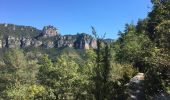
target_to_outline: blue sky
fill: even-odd
[[[91,26],[95,27],[97,32],[101,37],[106,31],[106,38],[111,38],[115,39],[118,37],[117,33],[124,30],[124,25],[127,23],[133,23],[135,24],[140,17],[142,19],[146,17],[152,6],[150,2],[150,0],[0,0],[0,23],[10,23],[22,25],[26,25],[33,26],[39,29],[41,29],[46,25],[53,25],[58,28],[60,33],[63,34],[75,34],[79,32],[91,33]]]

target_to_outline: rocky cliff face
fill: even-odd
[[[48,40],[44,41],[41,39],[37,39],[29,37],[25,38],[26,37],[19,37],[9,36],[0,40],[0,48],[22,48],[31,46],[34,47],[43,47],[47,49],[50,48],[55,48],[53,47],[57,48],[68,47],[73,47],[79,49],[86,49],[95,48],[93,49],[97,48],[96,44],[96,40],[93,39],[93,38],[86,34],[79,34],[75,35],[68,35],[60,36],[62,35],[55,36],[53,40]]]
[[[57,30],[58,29],[50,25],[49,26],[45,26],[42,31],[42,36],[45,37],[52,37],[57,35],[58,34]]]
[[[75,35],[63,35],[63,36],[59,34],[58,33],[56,28],[52,26],[45,26],[42,31],[36,31],[34,27],[34,29],[36,32],[40,32],[35,34],[37,34],[37,36],[32,36],[27,33],[27,35],[26,36],[22,35],[25,33],[24,32],[29,29],[25,28],[25,26],[23,26],[24,28],[14,25],[9,26],[11,27],[17,27],[18,30],[17,31],[21,33],[19,34],[19,36],[16,32],[16,29],[14,31],[13,28],[7,28],[8,26],[7,24],[2,25],[1,23],[0,28],[0,48],[17,48],[34,47],[42,47],[47,49],[52,48],[58,48],[69,47],[73,47],[79,49],[84,49],[97,48],[96,41],[97,40],[93,39],[90,35],[84,33]],[[6,30],[7,31],[2,31],[2,30]],[[8,33],[5,32],[10,32],[10,34]],[[14,34],[12,32],[16,33]],[[24,33],[22,34],[22,31]],[[30,32],[32,31],[28,31]],[[33,33],[29,33],[31,34]]]

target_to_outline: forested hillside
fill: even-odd
[[[152,10],[145,19],[139,19],[136,25],[127,23],[123,32],[119,32],[119,38],[113,42],[109,42],[99,37],[94,27],[92,27],[93,40],[96,40],[96,48],[81,49],[87,46],[84,44],[83,47],[78,49],[67,46],[63,46],[62,48],[58,49],[55,48],[45,49],[41,47],[34,48],[30,47],[26,48],[1,48],[0,61],[0,99],[5,100],[169,100],[170,98],[170,27],[170,0],[151,0],[153,6]],[[79,34],[78,36],[84,41],[87,41],[88,36]],[[35,34],[40,30],[35,30]],[[84,43],[78,40],[77,41],[80,43]]]
[[[41,30],[35,28],[30,26],[25,26],[12,24],[3,23],[5,24],[0,24],[0,37],[5,36],[3,35],[9,36],[7,35],[18,37],[36,37],[40,32],[41,34]]]

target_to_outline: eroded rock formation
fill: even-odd
[[[91,36],[87,34],[83,33],[74,35],[60,35],[58,32],[57,28],[53,27],[55,26],[48,25],[50,26],[46,26],[41,30],[39,30],[30,26],[21,26],[10,24],[0,24],[0,48],[16,48],[35,47],[42,47],[47,49],[52,48],[56,48],[71,47],[79,49],[88,49],[92,48],[95,49],[97,48],[97,44],[95,39]],[[15,30],[12,29],[15,27]]]
[[[50,26],[45,26],[42,31],[42,36],[45,37],[52,37],[57,35],[58,34],[57,30],[58,29],[53,26],[49,25]]]

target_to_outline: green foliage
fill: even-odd
[[[134,65],[139,68],[140,71],[144,70],[143,65],[142,67],[140,63],[144,60],[142,59],[147,55],[149,55],[145,51],[149,50],[147,48],[153,45],[152,44],[151,42],[145,33],[136,33],[139,32],[144,32],[142,28],[143,27],[139,28],[140,25],[139,24],[136,30],[136,27],[133,25],[129,25],[127,24],[125,28],[125,30],[123,34],[121,31],[119,39],[114,43],[114,49],[116,53],[115,56],[117,61],[119,61],[121,63],[130,63]],[[142,23],[141,21],[140,23]]]
[[[93,77],[94,85],[94,92],[95,98],[96,100],[100,100],[123,99],[127,99],[128,95],[125,93],[126,89],[126,87],[125,85],[129,80],[136,72],[130,65],[126,64],[125,66],[120,64],[115,61],[115,50],[112,50],[111,45],[106,42],[102,41],[102,39],[99,39],[96,34],[95,30],[92,26],[92,31],[94,35],[97,39],[97,46],[98,48],[96,50],[96,65],[94,68],[94,73],[95,73]],[[127,34],[129,29],[130,30],[134,28],[132,27],[126,27],[128,28],[127,32],[126,32]],[[120,48],[117,48],[117,50],[119,49],[120,51]],[[124,35],[123,33],[122,35]]]
[[[169,21],[170,19],[170,1],[168,0],[154,0],[152,1],[153,5],[153,9],[149,14],[149,21],[148,25],[149,37],[154,41],[152,42],[156,44],[156,46],[154,47],[149,51],[151,55],[150,57],[147,57],[146,64],[148,66],[146,74],[146,78],[147,82],[150,82],[150,84],[146,85],[148,89],[146,91],[147,95],[148,94],[154,95],[162,92],[170,91],[167,89],[169,88],[170,80],[169,74],[170,72],[170,67],[169,63],[170,59],[169,57],[170,51],[169,53],[170,44],[169,46],[170,40],[169,42],[169,37],[170,29],[169,31],[170,25]]]
[[[26,59],[22,50],[16,49],[11,49],[7,51],[6,52],[3,57],[3,62],[4,62],[3,66],[0,67],[1,71],[0,70],[0,75],[1,85],[0,90],[1,94],[0,96],[5,99],[12,99],[17,100],[22,98],[26,98],[27,97],[25,92],[28,87],[28,85],[33,84],[35,84],[37,71],[39,66],[34,61],[30,60],[26,60]]]
[[[96,51],[96,56],[97,54],[96,61],[95,74],[94,79],[95,87],[94,91],[95,99],[98,100],[102,100],[106,99],[107,90],[106,85],[108,82],[110,66],[110,62],[108,62],[108,59],[110,59],[109,50],[107,43],[105,48],[104,46],[105,50],[106,48],[106,52],[105,54],[103,47],[102,49],[102,44],[101,40],[97,39],[97,47],[98,47]],[[107,65],[109,66],[105,66],[105,64]],[[109,55],[108,57],[106,56]]]
[[[164,92],[168,92],[169,90],[170,79],[169,75],[170,71],[169,60],[170,62],[169,53],[170,55],[169,48],[169,28],[170,22],[169,24],[170,16],[169,18],[170,12],[169,14],[170,1],[168,0],[152,0],[153,6],[153,10],[149,13],[148,18],[143,20],[139,20],[137,25],[126,25],[125,30],[123,33],[121,31],[119,39],[114,43],[114,46],[116,61],[119,61],[121,63],[127,63],[131,64],[135,67],[136,67],[141,71],[145,73],[145,92],[146,98],[151,99],[150,97],[154,96],[157,94]]]
[[[69,59],[66,58],[68,57],[64,55],[60,55],[54,63],[49,59],[47,55],[44,55],[44,56],[40,62],[41,66],[39,72],[38,78],[40,82],[40,84],[44,85],[47,89],[51,89],[53,94],[55,95],[55,98],[63,98],[61,97],[69,98],[73,98],[71,97],[78,98],[82,96],[80,95],[86,95],[88,91],[88,89],[87,85],[89,85],[89,79],[86,74],[91,72],[86,71],[85,67],[82,68],[77,65],[73,60]],[[70,97],[68,96],[66,95],[70,95]],[[48,95],[49,97],[51,96],[49,95]]]
[[[34,48],[30,47],[21,49],[0,49],[0,99],[9,100],[54,100],[58,99],[99,100],[125,100],[130,97],[127,85],[132,77],[139,71],[145,73],[145,78],[144,87],[146,99],[152,99],[156,95],[162,93],[170,93],[170,49],[170,42],[169,38],[170,28],[170,0],[152,0],[153,6],[153,10],[149,13],[148,18],[138,21],[137,25],[130,24],[126,24],[124,32],[119,33],[120,37],[112,44],[107,43],[98,37],[94,27],[92,27],[92,32],[97,40],[97,49],[93,50],[76,50],[72,48],[55,49],[55,48],[46,50],[41,48]],[[0,38],[2,34],[23,37],[35,37],[40,31],[31,27],[15,26],[11,24],[8,25],[0,24]],[[39,38],[45,41],[53,40],[55,38]]]
[[[151,54],[151,56],[150,57],[146,57],[145,60],[145,65],[147,66],[146,73],[146,94],[150,95],[154,95],[158,94],[162,92],[167,92],[165,91],[169,92],[169,86],[170,80],[168,79],[170,79],[169,75],[170,71],[170,67],[169,60],[170,62],[169,54],[170,53],[166,52],[162,49],[157,48],[153,48]]]
[[[7,95],[6,99],[19,100],[33,100],[40,97],[40,95],[42,95],[46,92],[44,87],[40,85],[33,85],[23,84],[25,85],[21,85],[17,87],[15,86],[11,87],[5,91],[6,95]]]
[[[23,37],[35,37],[41,33],[41,31],[37,29],[30,26],[22,26],[11,24],[6,24],[8,26],[4,26],[6,25],[4,24],[0,24],[0,38],[2,36],[6,36],[11,35],[9,36]]]
[[[170,26],[169,27],[170,23],[170,1],[168,0],[152,0],[153,5],[153,9],[149,14],[149,19],[148,26],[149,36],[157,45],[157,46],[170,49],[168,42],[169,44],[169,32],[170,34],[169,30]]]

